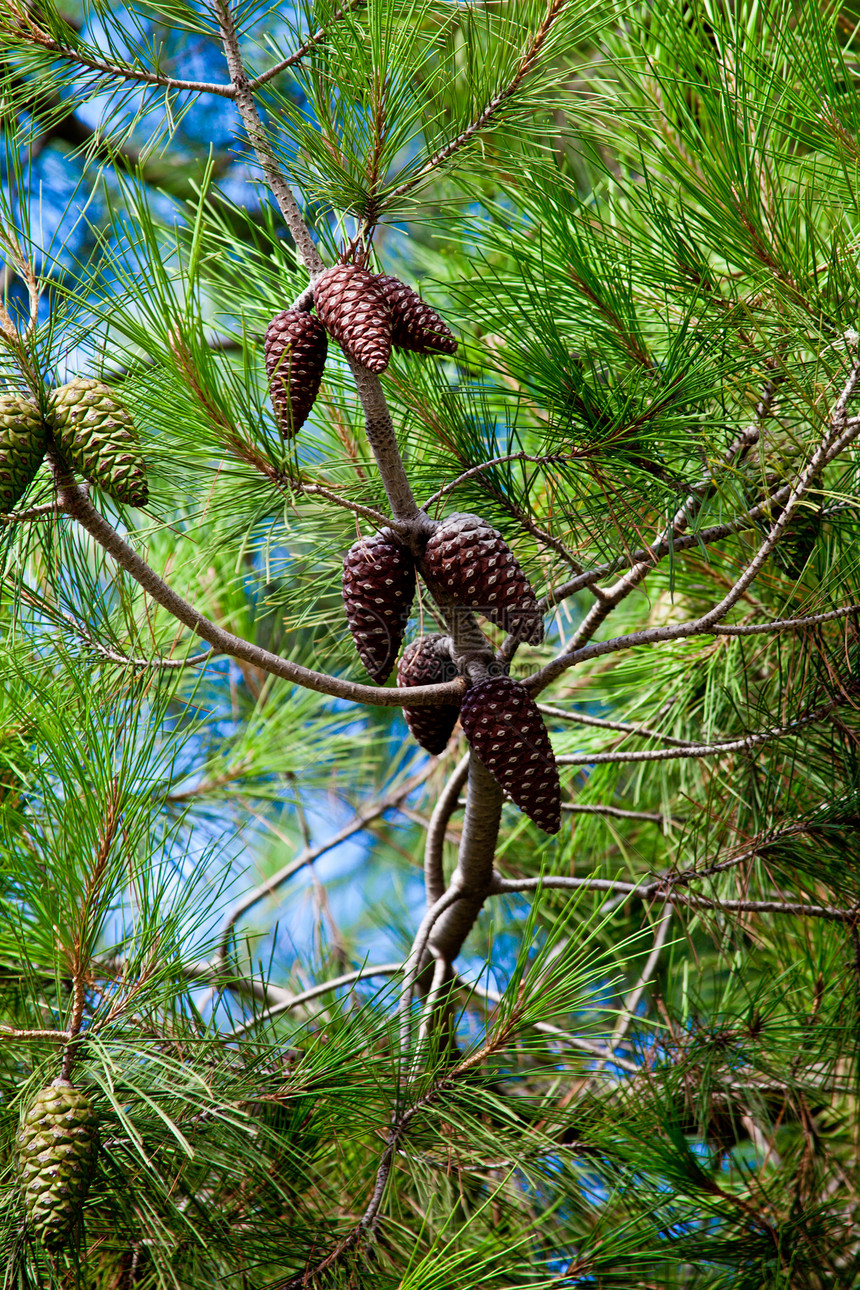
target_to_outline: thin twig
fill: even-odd
[[[209,93],[228,98],[235,98],[235,89],[230,85],[220,83],[200,82],[174,78],[142,68],[108,61],[62,44],[38,26],[29,14],[24,11],[14,0],[6,0],[12,16],[18,20],[14,25],[7,20],[3,25],[7,37],[21,36],[51,53],[56,57],[108,76],[178,91],[197,93]]]
[[[431,768],[427,768],[391,793],[360,810],[348,824],[323,842],[311,847],[306,847],[291,861],[266,880],[255,887],[233,906],[223,931],[219,949],[219,957],[222,961],[228,953],[231,932],[238,920],[258,903],[273,893],[300,870],[312,864],[322,856],[367,827],[369,823],[398,806],[400,802],[424,782],[431,772]]]
[[[693,741],[678,739],[648,727],[596,717],[576,711],[572,711],[547,704],[537,704],[538,708],[542,713],[579,725],[617,731],[625,734],[658,739],[675,747],[681,748],[694,746]]]
[[[725,899],[716,900],[690,892],[661,891],[659,884],[645,886],[613,880],[571,877],[560,875],[549,875],[539,878],[510,880],[496,878],[489,895],[550,889],[604,891],[610,893],[621,893],[642,900],[655,900],[673,904],[718,911],[765,913],[777,913],[800,917],[810,917],[851,924],[860,917],[860,906],[849,909],[798,902],[769,900],[765,901]]]
[[[320,26],[316,32],[308,38],[295,52],[249,82],[249,90],[253,93],[282,72],[295,65],[325,39],[331,26],[338,21],[364,4],[367,0],[350,0],[349,4],[336,11],[328,23]]]
[[[552,28],[565,6],[567,0],[550,0],[546,16],[520,57],[513,75],[508,83],[492,97],[478,116],[456,137],[434,153],[418,171],[388,194],[388,199],[393,200],[406,194],[422,183],[429,175],[463,148],[496,117],[502,107],[532,71]]]
[[[737,751],[747,751],[772,741],[792,736],[811,725],[821,721],[833,711],[849,702],[852,696],[845,693],[785,726],[727,741],[709,744],[689,745],[680,749],[667,749],[636,751],[617,751],[587,754],[558,754],[555,761],[561,765],[586,765],[612,763],[627,763],[710,757]]]
[[[223,1037],[227,1039],[236,1039],[256,1026],[273,1019],[326,993],[363,980],[378,976],[391,976],[399,974],[403,969],[402,963],[392,963],[361,968],[324,982],[319,983],[296,995],[280,1000],[260,1013],[226,1033]]]
[[[73,1037],[69,1030],[37,1030],[17,1029],[4,1025],[0,1025],[0,1038],[31,1040],[47,1040],[68,1043]]]

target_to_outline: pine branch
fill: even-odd
[[[400,707],[434,706],[438,703],[456,701],[465,689],[465,683],[460,678],[440,685],[410,688],[408,694],[402,689],[373,687],[351,682],[307,669],[217,627],[178,595],[151,569],[92,506],[82,490],[60,476],[58,480],[58,504],[64,512],[79,523],[118,564],[137,581],[150,596],[178,620],[207,642],[218,652],[236,658],[307,689],[360,703]]]
[[[459,794],[469,774],[471,754],[467,753],[463,756],[450,776],[438,798],[429,821],[425,844],[424,871],[426,902],[429,906],[434,905],[444,894],[443,849],[448,822],[459,803]]]
[[[793,736],[799,731],[823,720],[834,711],[852,701],[856,696],[856,683],[850,682],[840,696],[804,715],[785,726],[731,740],[708,744],[695,745],[691,744],[681,749],[667,749],[638,751],[618,751],[588,754],[558,754],[555,759],[559,765],[581,765],[659,761],[716,756],[735,751],[750,751],[754,748],[777,740]]]
[[[267,183],[274,196],[302,260],[312,279],[322,273],[325,267],[306,225],[294,196],[280,169],[263,126],[243,63],[230,0],[213,0],[213,6],[218,21],[232,87],[232,95],[237,105],[248,140],[255,154]]]
[[[16,0],[6,0],[8,14],[0,20],[0,30],[12,39],[21,38],[51,53],[56,57],[111,78],[125,80],[181,92],[185,91],[198,94],[206,93],[228,98],[235,98],[235,88],[230,85],[173,78],[150,70],[100,59],[58,41],[40,27],[29,12]]]
[[[327,993],[357,982],[379,976],[393,976],[403,971],[401,962],[371,966],[359,969],[320,983],[300,993],[278,1001],[247,1021],[234,1028],[225,1035],[226,1039],[237,1039],[250,1030]]]
[[[538,708],[542,713],[577,725],[617,731],[627,735],[653,738],[680,748],[693,747],[693,741],[678,739],[648,727],[591,716],[578,711],[574,712],[548,704],[537,704]]]
[[[644,886],[621,881],[587,878],[576,878],[559,875],[547,875],[539,878],[505,879],[496,876],[489,895],[557,889],[562,890],[587,890],[619,893],[645,901],[657,901],[673,905],[724,912],[774,913],[800,917],[808,917],[852,924],[860,917],[860,905],[847,909],[837,907],[780,900],[753,900],[713,899],[690,892],[664,891],[658,885]]]

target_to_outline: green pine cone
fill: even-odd
[[[149,498],[144,463],[140,453],[137,431],[129,413],[116,399],[110,387],[96,380],[78,378],[54,391],[52,399],[53,429],[58,448],[71,467],[122,503],[143,507]]]
[[[58,1249],[64,1244],[80,1213],[94,1171],[99,1143],[96,1115],[90,1100],[67,1081],[58,1079],[51,1085],[39,1091],[23,1116],[16,1140],[18,1152],[18,1175],[28,1220],[37,1235],[49,1249]]]
[[[35,405],[17,395],[2,395],[0,399],[0,513],[9,513],[23,496],[38,470],[44,454],[44,430],[40,414]]]

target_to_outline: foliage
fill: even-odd
[[[50,454],[16,515],[1,520],[0,775],[0,1285],[98,1290],[360,1286],[421,1290],[570,1286],[828,1290],[860,1284],[857,1082],[860,982],[858,465],[860,86],[856,69],[859,10],[778,0],[606,3],[590,0],[321,0],[296,6],[220,0],[7,0],[0,15],[4,145],[0,194],[0,382],[48,412],[48,391],[77,375],[103,378],[134,417],[146,459],[150,502],[138,511],[71,484]],[[539,699],[562,773],[564,824],[552,839],[506,802],[474,763],[467,789],[461,732],[438,760],[411,743],[392,689],[364,690],[340,595],[341,557],[357,536],[389,523],[403,536],[452,511],[475,512],[501,530],[544,602],[547,642],[528,647],[481,622],[480,649],[460,651],[461,689],[502,665]],[[371,396],[332,343],[320,398],[296,441],[281,439],[267,395],[262,339],[269,319],[303,294],[323,263],[355,258],[419,284],[460,338],[455,360],[398,353]],[[13,1147],[22,1107],[62,1069],[94,1100],[101,1123],[100,1165],[70,1246],[52,1256],[25,1227]],[[425,587],[407,633],[460,631]],[[388,507],[402,469],[421,511]],[[373,425],[390,413],[398,449],[373,438]]]

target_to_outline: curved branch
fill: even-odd
[[[626,734],[658,739],[675,747],[693,747],[693,741],[678,739],[647,727],[595,717],[578,712],[573,712],[548,704],[537,704],[540,712],[574,724],[617,731]]]
[[[59,58],[100,74],[145,85],[156,86],[180,92],[209,93],[230,99],[235,98],[235,90],[233,86],[221,83],[200,82],[174,78],[146,69],[104,60],[62,44],[40,28],[30,17],[22,14],[16,31],[6,33],[24,37]]]
[[[433,905],[442,895],[445,889],[442,862],[446,829],[451,816],[459,803],[459,793],[469,773],[470,753],[466,753],[454,769],[436,803],[427,826],[424,865],[426,900],[428,905]]]
[[[263,1012],[236,1027],[223,1036],[227,1040],[236,1039],[255,1026],[302,1005],[326,993],[374,976],[391,976],[399,974],[403,969],[402,963],[390,963],[358,969],[318,984],[300,993],[278,1001]]]
[[[310,690],[359,703],[401,707],[433,706],[443,702],[456,702],[465,690],[465,683],[461,678],[438,685],[401,689],[368,686],[315,672],[281,657],[223,630],[207,619],[175,592],[151,569],[92,506],[80,488],[61,480],[58,485],[58,502],[64,512],[77,521],[152,598],[219,652],[244,661]]]

